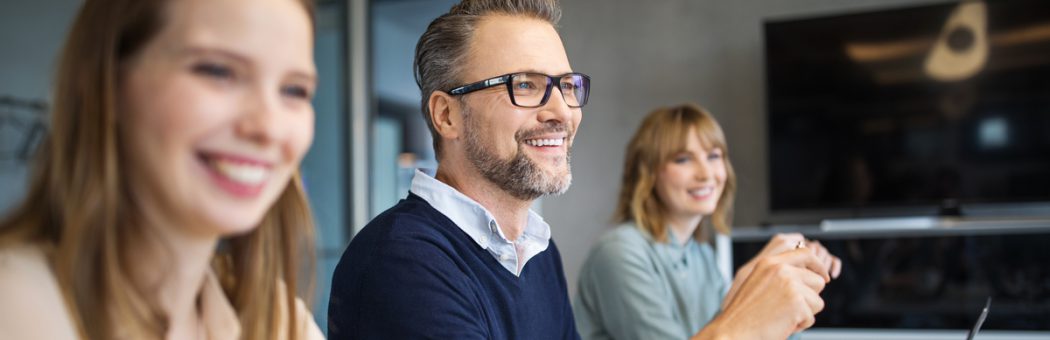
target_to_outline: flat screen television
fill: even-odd
[[[1001,233],[968,233],[939,230],[925,233],[866,235],[860,237],[826,234],[817,236],[825,247],[842,259],[842,276],[828,284],[821,293],[826,308],[816,316],[816,329],[884,329],[963,330],[971,328],[989,296],[994,300],[983,328],[988,331],[1039,331],[1028,335],[1025,339],[1050,339],[1050,268],[1046,265],[1050,259],[1046,246],[1050,241],[1050,230]],[[733,257],[737,269],[763,249],[769,237],[751,238],[734,236]],[[960,335],[942,337],[930,336],[926,339],[964,339]],[[996,339],[1017,339],[1009,336],[1001,336]],[[907,338],[920,339],[919,334]],[[975,339],[991,339],[978,335]],[[863,339],[876,339],[874,335]]]
[[[1050,207],[1050,0],[1014,0],[942,4],[800,19],[766,21],[764,25],[767,86],[767,121],[771,216],[814,210],[860,216],[870,212],[897,212],[917,208],[937,212],[939,207],[1006,204]]]

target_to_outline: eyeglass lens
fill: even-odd
[[[536,107],[544,105],[549,97],[555,94],[547,92],[551,90],[551,78],[544,74],[528,73],[519,73],[511,76],[510,83],[510,91],[516,105],[526,107]],[[574,108],[581,107],[586,104],[589,88],[589,82],[584,75],[577,74],[568,74],[558,80],[559,91],[567,105]]]

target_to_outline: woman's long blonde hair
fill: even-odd
[[[45,250],[72,316],[82,336],[91,339],[115,338],[113,325],[141,334],[163,337],[168,327],[166,316],[158,310],[154,295],[133,286],[127,261],[130,257],[127,241],[136,205],[128,193],[128,163],[119,131],[118,110],[118,84],[123,64],[132,58],[163,28],[166,0],[86,0],[72,25],[60,58],[54,86],[50,133],[38,152],[34,175],[25,200],[0,225],[0,244],[31,243],[39,245]],[[312,290],[312,275],[300,286],[299,275],[313,272],[313,218],[297,172],[259,225],[249,233],[226,239],[214,256],[213,267],[241,321],[242,336],[247,339],[297,338],[296,292]],[[300,0],[314,23],[313,4],[308,0]],[[278,334],[278,329],[288,329],[286,337]],[[286,326],[277,321],[285,315]]]
[[[730,231],[731,216],[736,187],[736,177],[730,161],[723,131],[713,116],[704,109],[695,104],[684,104],[677,106],[658,108],[647,115],[627,146],[621,187],[613,220],[618,223],[633,221],[638,227],[647,232],[659,242],[667,242],[666,208],[657,195],[655,189],[658,173],[679,153],[685,151],[691,130],[695,129],[704,147],[722,149],[727,175],[724,190],[719,198],[714,214],[703,220],[711,224],[716,232],[728,235]],[[702,224],[694,233],[695,238],[702,241],[704,229]]]

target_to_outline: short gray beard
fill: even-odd
[[[523,141],[532,135],[555,132],[568,131],[567,124],[550,123],[537,130],[531,131],[517,131],[514,138],[518,143],[517,149],[510,159],[503,160],[489,148],[494,143],[484,141],[480,132],[482,128],[465,104],[463,114],[466,127],[464,134],[466,156],[473,166],[489,181],[515,198],[526,201],[534,200],[545,195],[560,195],[567,191],[572,182],[570,159],[568,151],[564,160],[567,172],[564,176],[548,175],[524,153]]]

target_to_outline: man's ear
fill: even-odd
[[[429,98],[428,103],[430,118],[435,130],[442,139],[458,139],[463,130],[462,118],[461,111],[462,113],[461,103],[450,95],[440,91],[434,91]]]

